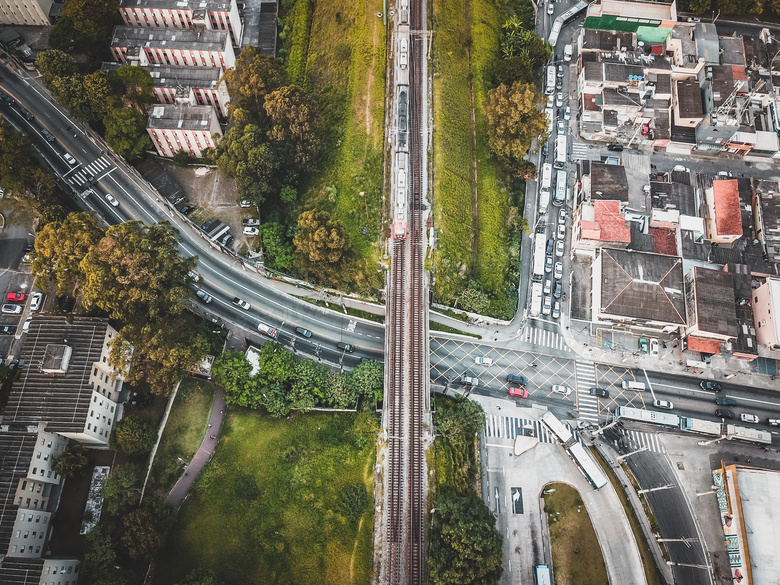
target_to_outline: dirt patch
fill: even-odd
[[[235,180],[222,176],[215,168],[199,167],[179,167],[150,159],[138,165],[138,169],[146,179],[156,185],[165,184],[163,188],[158,187],[162,196],[168,198],[175,192],[180,192],[186,199],[177,204],[175,208],[180,209],[188,203],[195,204],[195,209],[188,217],[197,227],[209,220],[218,219],[231,227],[230,233],[236,238],[231,246],[237,252],[245,243],[253,247],[257,244],[257,237],[242,235],[242,219],[246,217],[259,217],[257,209],[251,208],[241,208],[238,204],[238,194]]]

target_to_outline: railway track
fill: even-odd
[[[422,2],[411,3],[410,18],[411,34],[409,68],[409,144],[411,178],[407,238],[394,240],[392,251],[392,265],[388,289],[390,294],[388,322],[391,327],[386,336],[388,363],[391,367],[388,375],[386,393],[388,448],[388,467],[385,491],[385,540],[383,552],[382,583],[390,585],[421,585],[425,580],[425,544],[426,496],[424,489],[423,419],[428,378],[427,355],[427,294],[424,271],[424,228],[423,221],[424,169],[427,159],[424,146],[424,93],[426,87],[421,60],[425,58],[425,36],[413,32],[422,30],[423,14]]]

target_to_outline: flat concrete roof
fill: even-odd
[[[737,467],[737,478],[743,519],[747,530],[746,535],[754,585],[765,585],[778,583],[777,555],[780,550],[780,472],[754,469],[747,469]]]

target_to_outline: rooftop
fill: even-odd
[[[594,50],[602,52],[610,52],[624,48],[634,48],[636,45],[635,38],[635,34],[631,32],[620,32],[605,30],[586,29],[583,29],[582,44],[583,51],[588,50]]]
[[[37,433],[27,432],[0,432],[0,550],[4,555],[8,549],[16,516],[17,507],[14,502],[14,498],[20,479],[27,476],[37,440]],[[7,582],[0,579],[3,584]]]
[[[703,58],[708,65],[720,64],[719,47],[719,40],[717,34],[716,26],[711,23],[700,22],[695,25],[695,37],[698,57]]]
[[[601,249],[601,310],[603,314],[632,318],[647,321],[684,325],[686,321],[685,317],[683,271],[681,259],[677,257],[625,250]]]
[[[613,88],[605,87],[602,93],[604,106],[612,105],[613,106],[633,106],[639,108],[643,107],[642,106],[638,92],[623,92]]]
[[[627,243],[631,242],[631,230],[626,224],[624,216],[620,210],[620,203],[616,201],[604,201],[598,200],[593,202],[593,219],[589,221],[585,220],[583,215],[581,239],[588,239],[603,242]]]
[[[19,558],[7,557],[2,560],[0,567],[0,582],[4,585],[37,585],[40,581],[42,574],[45,560],[42,558]]]
[[[598,162],[590,162],[590,169],[591,191],[590,195],[592,200],[602,199],[603,200],[614,200],[628,202],[628,185],[625,167],[618,165],[609,165]]]
[[[216,0],[176,0],[174,8],[170,0],[121,0],[120,9],[157,9],[183,11],[191,11],[201,9],[205,9],[209,12],[221,11],[226,12],[230,11],[232,3],[230,0],[226,1]]]
[[[746,66],[745,55],[745,48],[741,37],[721,36],[718,39],[720,47],[722,51],[720,60],[723,65],[730,65],[742,67]]]
[[[738,328],[737,339],[733,342],[732,353],[741,356],[755,356],[758,352],[758,346],[752,308],[750,301],[752,294],[752,278],[750,268],[744,264],[728,264],[727,269],[733,277],[735,304],[735,311]]]
[[[728,272],[699,267],[693,267],[693,282],[696,292],[696,307],[698,329],[703,332],[732,337],[737,337],[738,329],[735,308],[735,299],[733,279],[733,275]]]
[[[180,66],[151,64],[142,67],[149,72],[152,78],[154,87],[170,87],[183,86],[195,88],[217,88],[221,74],[221,70],[215,67],[195,66]],[[101,70],[108,74],[125,65],[123,63],[104,62]]]
[[[780,193],[777,192],[778,184],[774,182],[774,185],[768,184],[760,184],[757,193],[760,204],[763,227],[763,232],[768,260],[776,263],[780,262]]]
[[[149,48],[164,48],[168,50],[203,51],[222,51],[231,46],[228,31],[212,30],[180,29],[173,29],[127,26],[116,26],[113,32],[111,46],[120,48],[134,46]]]
[[[663,74],[657,74],[655,82],[656,84],[656,94],[671,94],[672,89],[671,80],[671,75],[665,73]]]
[[[718,235],[723,236],[734,235],[743,236],[738,184],[736,179],[713,180],[713,191],[716,229]]]
[[[35,316],[24,341],[20,357],[26,361],[20,379],[14,384],[10,394],[5,414],[8,420],[27,424],[46,422],[48,432],[82,432],[86,421],[93,391],[89,381],[92,364],[100,360],[108,328],[108,321],[104,319],[76,317],[70,323],[65,317],[47,316]],[[43,369],[51,346],[69,346],[72,351],[66,373],[48,373]]]
[[[214,109],[211,105],[169,104],[158,104],[153,106],[148,122],[148,128],[155,129],[176,129],[210,132],[216,114]]]
[[[653,208],[666,210],[673,209],[678,210],[680,214],[693,216],[697,215],[696,210],[694,191],[693,186],[678,182],[674,182],[650,181],[651,195],[651,203]]]
[[[734,90],[735,86],[735,82],[733,72],[731,66],[722,65],[722,66],[711,66],[712,76],[711,81],[712,85],[713,106],[718,107],[726,101]]]
[[[702,96],[700,87],[698,81],[694,80],[677,80],[677,89],[679,109],[681,117],[688,118],[693,118],[702,117],[704,113]]]

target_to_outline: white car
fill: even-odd
[[[565,223],[559,223],[557,227],[557,239],[561,240],[565,239],[566,233],[566,228]]]
[[[566,126],[564,122],[560,120],[557,124],[557,131],[558,135],[564,135],[566,132]]]
[[[759,417],[753,414],[750,414],[744,413],[740,415],[740,419],[742,422],[749,423],[759,423]]]
[[[251,306],[248,302],[237,297],[235,297],[232,302],[239,307],[245,310],[249,310]]]
[[[492,365],[493,361],[491,358],[487,357],[480,356],[475,358],[475,364],[487,366]]]
[[[552,392],[555,393],[561,394],[565,396],[569,396],[572,392],[572,390],[570,387],[563,385],[553,385],[552,388]]]
[[[554,4],[553,0],[550,0],[550,1],[547,8],[547,14],[549,15],[553,15],[554,11]]]
[[[568,120],[567,121],[571,119],[571,107],[569,106],[567,106],[564,113],[564,120]]]
[[[41,309],[44,296],[42,292],[36,292],[31,296],[30,307],[30,311],[38,311]]]
[[[244,235],[257,236],[259,233],[259,229],[256,227],[247,226],[243,227],[243,233]]]
[[[68,153],[63,153],[63,157],[66,162],[71,165],[75,165],[77,162],[75,158]]]
[[[560,310],[561,306],[559,301],[555,301],[552,312],[552,318],[556,320],[560,318]]]
[[[678,172],[690,172],[690,169],[682,165],[675,165],[672,170]]]
[[[106,194],[105,197],[108,202],[114,207],[118,207],[119,206],[119,202],[114,196],[110,194]]]
[[[659,352],[659,340],[656,338],[651,338],[649,342],[649,355],[652,356],[658,356]]]
[[[25,321],[22,327],[23,332],[28,332],[31,324],[32,318],[30,315]]]
[[[3,304],[0,310],[3,314],[21,314],[23,310],[23,305],[19,304],[12,304]]]
[[[200,289],[196,291],[196,296],[201,299],[207,304],[212,302],[213,298],[213,297],[201,289]]]
[[[557,108],[561,108],[563,105],[563,96],[562,92],[558,92],[556,96],[556,98],[555,103]]]
[[[548,316],[550,315],[552,310],[551,297],[552,296],[548,295],[544,297],[544,302],[542,311],[543,315]]]
[[[562,279],[562,275],[563,267],[562,262],[556,262],[555,265],[554,273],[554,277],[557,281],[558,280]]]
[[[272,327],[261,322],[261,323],[258,324],[258,331],[267,335],[270,337],[275,337],[276,333],[276,329]]]
[[[559,212],[559,216],[558,221],[559,224],[565,224],[567,217],[566,209],[565,208],[561,208]]]
[[[563,240],[558,240],[556,245],[556,249],[555,251],[556,257],[562,257],[564,254],[564,249],[565,245]]]
[[[552,289],[552,283],[550,279],[546,279],[544,285],[543,290],[543,294],[548,295],[551,293]]]
[[[200,281],[200,275],[193,271],[188,271],[188,276],[196,283]]]
[[[673,403],[669,401],[657,399],[653,401],[653,405],[657,408],[668,410],[672,410],[674,407]]]

